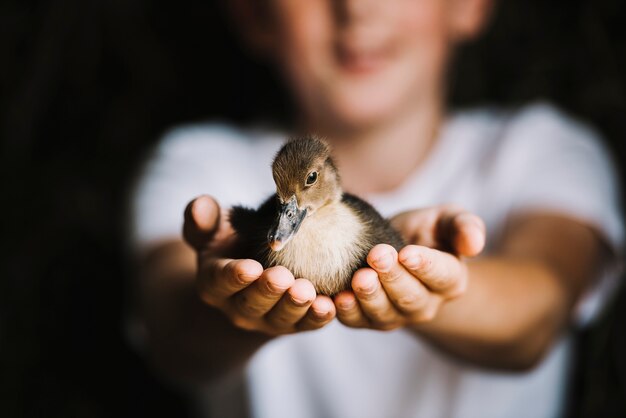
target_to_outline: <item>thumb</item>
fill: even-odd
[[[486,230],[484,222],[481,218],[465,210],[452,208],[454,209],[445,209],[441,216],[438,227],[440,241],[446,244],[448,250],[458,255],[472,257],[477,255],[484,249],[486,237]]]
[[[183,236],[186,242],[197,250],[206,248],[213,239],[220,227],[221,215],[220,207],[216,200],[209,196],[203,195],[191,201],[187,206],[184,213],[184,217]]]

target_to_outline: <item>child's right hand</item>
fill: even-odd
[[[256,331],[271,335],[279,335],[321,328],[332,320],[336,313],[334,304],[329,297],[317,294],[311,282],[305,279],[295,279],[289,270],[280,266],[264,269],[257,261],[249,259],[233,259],[224,257],[234,243],[235,233],[215,200],[207,196],[201,196],[189,203],[185,211],[185,219],[183,233],[186,242],[194,248],[197,254],[197,287],[200,298],[205,303],[223,312],[236,327],[251,331]]]

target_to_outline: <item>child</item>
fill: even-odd
[[[239,0],[231,4],[243,35],[253,49],[272,60],[288,80],[299,106],[299,129],[324,136],[332,145],[345,190],[362,196],[390,218],[410,243],[399,252],[384,243],[373,248],[368,257],[369,268],[355,273],[351,289],[332,298],[316,295],[311,283],[278,266],[264,271],[257,261],[228,259],[228,247],[233,235],[224,212],[233,204],[256,205],[274,191],[269,164],[287,134],[200,124],[175,130],[163,140],[143,174],[134,198],[133,233],[142,257],[137,312],[144,330],[145,351],[164,374],[179,380],[208,386],[202,393],[209,416],[310,417],[554,417],[561,411],[571,345],[568,327],[591,319],[611,281],[606,274],[622,241],[615,180],[606,155],[592,131],[545,104],[535,104],[512,113],[487,108],[448,115],[444,108],[446,69],[453,46],[480,33],[490,9],[490,0],[365,0],[265,1]],[[183,208],[194,196],[209,193],[186,206],[183,235],[189,247],[180,236]],[[486,239],[484,257],[468,260],[482,251]]]

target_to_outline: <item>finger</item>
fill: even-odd
[[[383,327],[402,322],[402,318],[400,314],[393,305],[382,286],[376,271],[368,268],[363,268],[354,273],[352,283],[352,287],[363,313],[375,327]]]
[[[249,286],[250,284],[259,279],[263,272],[263,266],[255,260],[247,259],[234,260],[230,259],[214,258],[201,263],[197,280],[199,292],[202,299],[209,304],[217,304]]]
[[[343,291],[336,295],[334,300],[337,312],[337,318],[343,323],[348,326],[358,328],[365,328],[370,326],[369,320],[363,313],[361,309],[354,293],[350,291]]]
[[[327,296],[322,295],[318,295],[304,317],[296,326],[297,329],[302,331],[319,329],[329,323],[336,315],[336,309],[332,299]]]
[[[399,262],[397,250],[390,246],[385,244],[381,244],[374,247],[368,255],[367,260],[368,262],[376,272],[384,289],[390,300],[397,309],[404,314],[418,319],[429,315],[432,307],[432,300],[433,296],[430,292],[429,289]]]
[[[457,296],[465,291],[467,284],[467,268],[458,258],[448,253],[433,249],[421,246],[410,245],[403,248],[399,254],[399,261],[410,273],[416,277],[429,289],[433,292],[449,297]]]
[[[445,207],[441,215],[437,227],[438,239],[443,245],[440,249],[448,250],[456,254],[464,256],[474,256],[480,253],[484,247],[486,236],[486,229],[484,223],[481,218],[469,212],[457,207]]]
[[[260,278],[251,285],[233,296],[233,304],[237,312],[247,318],[260,318],[273,308],[283,295],[293,284],[295,280],[290,271],[281,266],[277,266],[267,269],[262,273]]]
[[[269,325],[279,330],[293,329],[295,324],[301,320],[304,316],[315,299],[316,293],[314,288],[311,282],[305,279],[297,279],[276,305],[266,314],[266,319]]]
[[[184,213],[183,237],[191,246],[197,250],[205,249],[211,243],[213,239],[223,240],[234,234],[232,228],[223,215],[219,205],[211,196],[203,195],[191,201],[187,206]]]

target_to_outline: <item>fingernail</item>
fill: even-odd
[[[343,301],[339,303],[338,302],[338,307],[341,309],[345,310],[350,309],[354,307],[355,303],[354,301]]]
[[[313,310],[314,315],[320,319],[323,319],[327,317],[330,312],[326,310],[322,310],[322,311],[314,309]]]
[[[325,318],[329,315],[334,306],[333,302],[329,300],[317,300],[312,306],[313,313],[316,317]]]
[[[369,295],[373,294],[376,290],[376,285],[372,285],[370,286],[358,287],[358,293],[365,295]]]
[[[390,268],[392,263],[392,258],[390,254],[385,254],[387,255],[382,256],[374,261],[375,266],[379,269],[382,270],[386,270]]]
[[[258,277],[258,276],[246,274],[240,274],[239,273],[238,278],[245,283],[248,283],[253,281],[257,279]]]
[[[302,307],[312,302],[309,300],[302,300],[294,298],[291,298],[292,303],[297,306],[300,307]]]
[[[408,267],[415,268],[419,266],[421,262],[421,256],[416,254],[417,255],[412,255],[405,259],[404,264]]]

